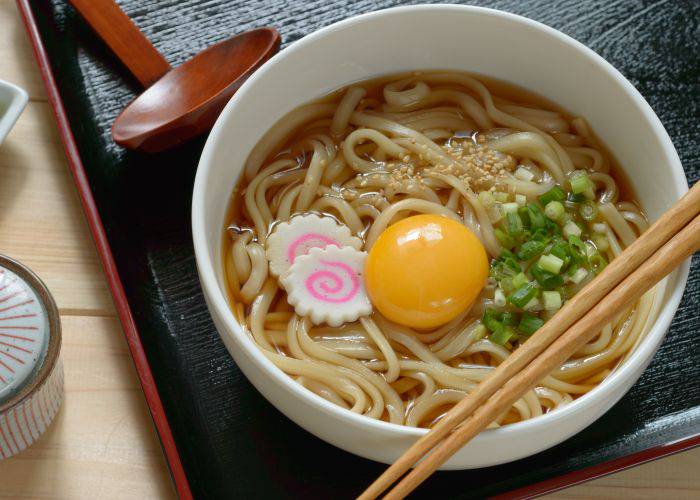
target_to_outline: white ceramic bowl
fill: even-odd
[[[12,127],[13,127],[27,103],[28,99],[27,93],[21,88],[6,81],[0,80],[0,144],[2,143]]]
[[[212,316],[224,342],[239,367],[262,394],[284,414],[316,436],[357,455],[387,463],[393,461],[425,431],[374,420],[349,412],[305,390],[267,360],[240,327],[227,305],[221,255],[224,219],[229,198],[248,154],[262,135],[284,115],[298,106],[345,85],[381,75],[414,70],[440,69],[469,71],[512,82],[544,96],[586,118],[624,166],[647,213],[654,220],[687,190],[687,183],[675,149],[658,118],[635,88],[613,67],[585,46],[557,31],[532,20],[499,11],[473,7],[436,5],[389,9],[351,18],[320,30],[294,43],[271,59],[245,83],[227,105],[212,130],[201,157],[194,188],[192,212],[194,245],[201,283]],[[595,389],[564,408],[541,417],[482,433],[453,457],[443,468],[452,469],[484,467],[517,459],[554,446],[589,425],[617,402],[639,377],[663,339],[679,303],[689,271],[688,262],[670,278],[663,307],[652,329],[628,361]]]

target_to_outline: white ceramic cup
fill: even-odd
[[[429,5],[390,9],[354,17],[318,31],[292,44],[265,64],[238,91],[221,114],[208,139],[201,158],[194,187],[192,215],[194,245],[201,284],[213,319],[233,359],[257,389],[274,405],[296,423],[322,439],[354,454],[390,464],[425,431],[366,418],[341,408],[304,389],[266,359],[235,319],[227,304],[221,252],[226,209],[248,154],[262,135],[282,117],[296,107],[346,85],[382,75],[415,70],[456,70],[476,73],[508,81],[547,97],[571,112],[586,118],[624,167],[646,213],[654,220],[687,190],[687,181],[675,150],[660,121],[636,89],[606,61],[574,39],[535,21],[495,10],[463,6]],[[653,327],[629,359],[594,390],[561,409],[533,419],[481,433],[444,465],[445,469],[475,468],[503,463],[534,454],[567,439],[597,419],[625,394],[648,364],[666,332],[679,303],[689,272],[689,262],[669,278],[664,304]]]

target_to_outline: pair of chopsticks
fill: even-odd
[[[682,198],[667,211],[644,233],[607,266],[601,273],[562,307],[558,312],[502,363],[467,396],[450,410],[432,429],[412,446],[358,497],[362,500],[375,499],[415,465],[414,469],[404,477],[385,495],[386,499],[399,499],[409,494],[454,454],[540,381],[574,354],[629,304],[636,300],[700,248],[700,183],[696,183]]]

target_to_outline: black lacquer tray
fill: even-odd
[[[297,427],[260,396],[233,363],[211,322],[198,283],[190,231],[190,201],[195,170],[204,141],[200,139],[169,153],[150,155],[128,152],[111,142],[110,127],[117,114],[138,92],[138,85],[64,0],[18,0],[53,106],[71,166],[153,416],[180,495],[185,498],[261,497],[351,498],[383,470],[383,466],[336,449]],[[697,338],[700,331],[700,266],[696,257],[686,293],[667,338],[645,374],[620,403],[589,428],[551,450],[514,463],[473,471],[438,473],[416,492],[416,496],[479,497],[490,495],[529,496],[562,487],[700,444],[700,352]],[[700,3],[693,1],[619,1],[495,0],[472,2],[525,15],[561,30],[597,51],[625,74],[648,100],[672,136],[691,182],[698,180],[700,163]],[[247,29],[267,25],[278,27],[285,45],[325,25],[355,14],[400,4],[394,0],[355,1],[121,0],[120,5],[175,66],[205,47]]]

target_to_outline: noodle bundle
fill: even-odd
[[[509,213],[526,214],[541,204],[549,220],[559,216],[561,238],[582,242],[577,249],[589,267],[569,265],[570,271],[548,296],[567,300],[646,229],[648,221],[617,178],[614,163],[580,117],[573,118],[527,94],[515,92],[462,73],[417,73],[353,85],[317,102],[297,108],[269,131],[248,157],[243,180],[234,196],[225,238],[224,265],[234,314],[270,361],[308,390],[352,412],[393,423],[416,427],[430,427],[528,338],[506,322],[516,308],[502,296],[519,276],[507,273],[508,258],[514,259],[530,280],[535,275],[536,258],[526,256],[512,243]],[[276,278],[269,275],[265,251],[267,239],[275,225],[301,213],[326,214],[347,226],[369,251],[385,228],[413,214],[436,214],[462,223],[478,237],[492,262],[490,277],[475,304],[453,320],[433,330],[417,330],[391,322],[378,312],[338,327],[315,325],[296,314]],[[593,340],[517,402],[492,425],[499,426],[532,418],[565,405],[595,387],[628,356],[653,321],[661,294],[652,290],[605,328]],[[530,298],[516,310],[537,327],[557,310],[541,298]],[[565,186],[571,186],[566,198],[549,200]],[[553,249],[555,239],[542,244]]]

